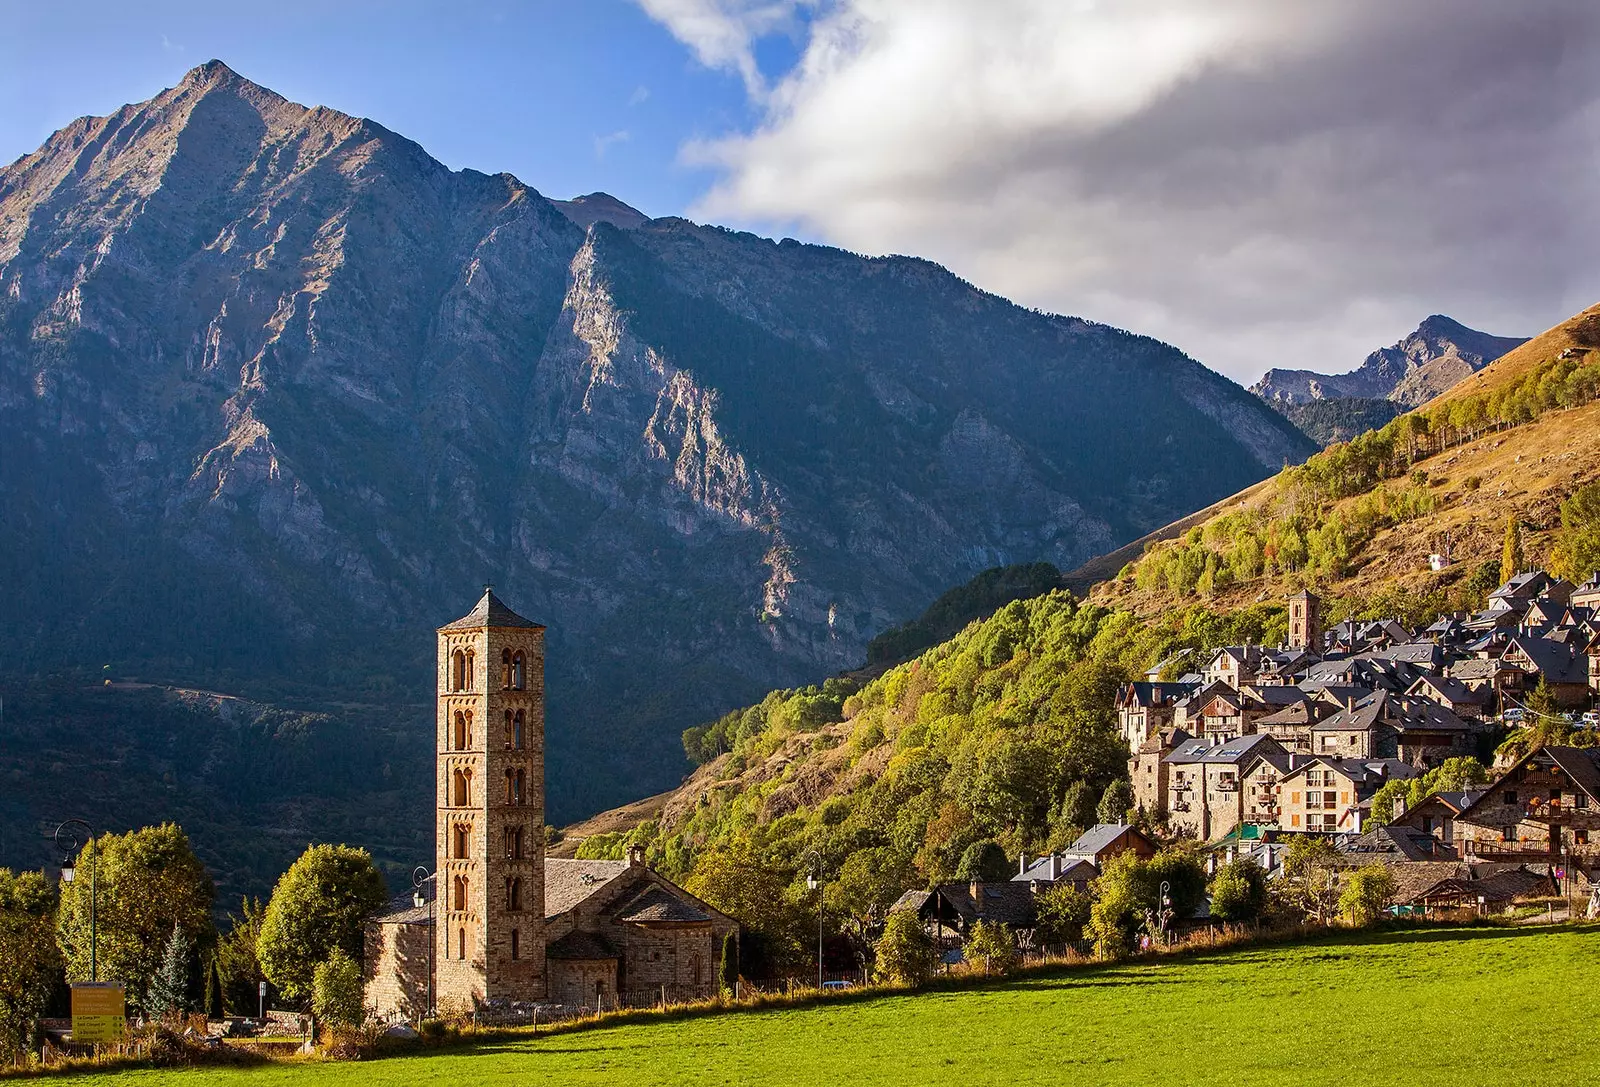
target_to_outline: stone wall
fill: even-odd
[[[375,923],[367,926],[364,936],[364,965],[367,979],[366,1002],[383,1019],[417,1020],[427,1013],[431,927],[425,923]]]

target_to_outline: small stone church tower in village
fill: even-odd
[[[544,778],[544,627],[512,612],[488,588],[469,614],[437,630],[435,943],[437,998],[469,1005],[486,999],[535,1000],[545,997]]]
[[[1288,643],[1291,648],[1320,653],[1322,649],[1322,619],[1320,598],[1309,590],[1303,589],[1289,598],[1288,607]]]

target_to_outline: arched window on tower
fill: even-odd
[[[454,719],[454,733],[453,750],[459,751],[466,750],[468,746],[466,716],[463,711],[456,711]]]
[[[455,691],[461,691],[465,689],[466,681],[466,655],[459,649],[452,654],[451,661],[450,690]]]
[[[454,878],[453,886],[454,894],[454,909],[460,911],[468,910],[469,884],[467,877],[459,875]]]
[[[521,769],[515,771],[513,798],[513,803],[517,805],[521,805],[525,803],[525,772]]]
[[[469,648],[465,655],[465,680],[464,689],[470,691],[474,689],[475,685],[475,652]]]
[[[464,725],[465,725],[463,750],[470,750],[473,746],[473,712],[469,710],[464,712]]]
[[[526,684],[524,655],[520,650],[513,654],[511,664],[511,688],[518,690],[523,690]]]
[[[506,907],[508,911],[520,911],[522,907],[522,883],[520,877],[509,877],[506,882]]]
[[[458,768],[453,774],[453,806],[462,807],[470,806],[470,772]]]
[[[518,960],[520,957],[520,946],[519,931],[513,928],[510,932],[510,956],[512,960]]]
[[[470,828],[464,824],[456,824],[454,828],[453,841],[453,858],[458,859],[467,859],[469,855],[470,837]]]
[[[508,750],[512,749],[513,745],[513,712],[509,709],[504,711],[504,747]]]
[[[524,731],[525,719],[523,710],[517,710],[512,717],[510,743],[511,747],[516,750],[522,750],[525,744]]]
[[[512,770],[506,769],[504,777],[504,794],[503,803],[509,805],[513,803],[514,789],[514,775]]]
[[[467,939],[466,930],[464,927],[458,930],[458,957],[464,961],[467,957]]]
[[[519,827],[506,827],[504,833],[505,855],[507,859],[523,859],[523,829]]]
[[[510,648],[502,649],[501,659],[502,667],[502,688],[510,688],[512,685],[512,656]]]

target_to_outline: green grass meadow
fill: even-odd
[[[818,1005],[646,1022],[431,1051],[361,1063],[302,1063],[251,1068],[129,1072],[69,1077],[72,1082],[218,1087],[530,1084],[722,1085],[1014,1085],[1027,1083],[1213,1085],[1516,1087],[1527,1084],[1600,1085],[1600,927],[1572,929],[1496,928],[1420,930],[1332,937],[1308,943],[1114,967],[1069,970],[976,988],[837,1000]]]

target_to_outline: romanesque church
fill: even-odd
[[[714,986],[724,937],[738,931],[736,922],[649,869],[637,848],[623,861],[547,859],[544,847],[544,627],[518,615],[487,589],[470,613],[438,630],[434,799],[436,846],[433,871],[414,896],[409,891],[367,925],[368,1004],[385,1017],[417,1019],[445,1003],[464,1008],[489,1003],[540,1003],[592,1008],[708,994]]]

